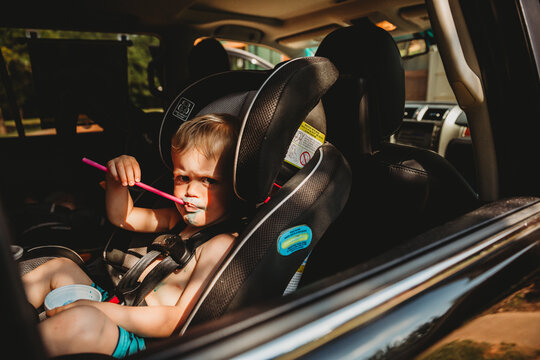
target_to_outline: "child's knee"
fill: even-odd
[[[43,323],[43,327],[53,326],[58,329],[61,329],[63,336],[72,338],[76,337],[80,339],[88,335],[95,333],[95,328],[99,328],[100,325],[104,320],[105,315],[98,310],[90,306],[76,306],[56,314],[48,319]]]
[[[47,266],[47,265],[51,267],[51,268],[55,268],[57,270],[71,271],[76,269],[78,270],[80,269],[78,265],[70,259],[65,257],[60,257],[52,259],[43,265]]]
[[[71,268],[70,262],[74,264],[70,259],[64,258],[54,258],[42,264],[31,271],[23,275],[22,278],[23,282],[29,283],[33,283],[41,281],[47,281],[53,277],[53,276],[61,271],[64,272],[70,272]]]
[[[45,276],[56,273],[61,272],[66,272],[77,271],[78,265],[71,260],[67,258],[63,257],[57,257],[59,258],[54,258],[44,263],[28,273],[23,276],[23,277],[41,276]]]
[[[51,263],[47,271],[52,271],[52,287],[54,288],[66,285],[75,284],[81,284],[90,285],[92,282],[88,276],[76,263],[69,259],[64,257],[60,257],[49,261],[48,263]]]
[[[112,324],[107,316],[97,309],[91,306],[77,306],[69,310],[74,310],[73,316],[74,322],[78,323],[73,327],[72,331],[74,331],[76,335],[80,337],[80,341],[90,345],[95,344],[99,344],[111,337],[118,337],[116,325]]]
[[[51,355],[81,352],[97,352],[111,354],[118,339],[118,328],[99,310],[91,306],[77,306],[66,310],[54,316],[40,324],[41,332],[44,341]]]
[[[112,322],[105,314],[93,307],[89,306],[79,306],[80,313],[76,316],[81,319],[77,332],[81,338],[81,347],[86,349],[87,352],[101,352],[107,354],[112,354],[116,346],[118,340],[119,332],[117,325]]]

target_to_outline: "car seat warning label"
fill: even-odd
[[[303,122],[296,133],[289,147],[285,160],[288,163],[298,168],[303,168],[312,157],[316,150],[324,143],[325,135],[307,123]]]
[[[309,246],[311,242],[312,236],[312,232],[310,228],[306,225],[300,225],[295,227],[290,228],[282,232],[279,237],[277,243],[277,249],[280,254],[284,256],[287,256],[295,252],[303,249]]]

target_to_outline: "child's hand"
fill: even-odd
[[[62,306],[59,306],[50,310],[47,310],[46,313],[47,317],[51,317],[59,313],[75,306],[80,305],[80,303],[79,303],[81,300],[73,302]]]
[[[57,307],[47,311],[46,312],[47,317],[51,317],[61,312],[77,306],[92,306],[97,307],[99,303],[99,302],[95,301],[82,299],[83,300],[78,300],[62,306]]]
[[[111,160],[107,163],[108,173],[111,177],[117,181],[121,182],[124,187],[128,185],[133,186],[136,182],[140,182],[141,174],[140,167],[138,163],[134,157],[126,155],[123,155],[118,157]]]

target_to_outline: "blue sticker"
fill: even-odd
[[[311,242],[312,238],[312,232],[310,228],[306,225],[300,225],[295,227],[287,229],[281,233],[278,239],[277,244],[277,249],[280,254],[284,256],[288,256],[295,252],[303,249],[309,246]]]

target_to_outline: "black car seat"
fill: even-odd
[[[316,55],[330,59],[339,70],[341,76],[322,99],[326,113],[328,140],[340,149],[350,163],[353,174],[353,186],[350,199],[342,215],[332,226],[331,236],[342,241],[321,241],[321,245],[314,250],[306,267],[302,285],[353,266],[380,254],[391,247],[478,206],[477,194],[447,160],[432,151],[388,142],[391,135],[398,130],[402,122],[405,98],[404,72],[400,55],[396,45],[389,33],[366,20],[349,27],[339,29],[331,33],[321,42]]]
[[[217,318],[228,312],[283,294],[306,258],[333,220],[340,212],[348,197],[351,179],[348,164],[338,150],[330,144],[322,141],[326,129],[325,118],[320,99],[337,78],[338,74],[331,62],[323,57],[293,59],[273,71],[230,71],[209,76],[191,85],[178,95],[166,112],[161,129],[160,149],[163,162],[170,168],[170,138],[181,122],[206,113],[226,113],[238,116],[243,122],[236,152],[234,168],[234,186],[236,194],[246,203],[246,221],[232,252],[201,297],[181,332],[191,325]],[[105,256],[126,265],[126,255],[109,245]],[[291,153],[305,159],[313,157],[300,169],[283,160],[291,157]],[[321,146],[298,150],[296,140],[307,137],[301,147],[317,138]],[[303,166],[300,160],[295,164]],[[117,271],[124,271],[115,265]]]
[[[228,55],[222,44],[216,38],[205,38],[197,43],[191,50],[188,59],[189,83],[192,83],[205,77],[214,74],[227,71],[231,69]]]
[[[236,194],[247,203],[249,221],[241,233],[236,247],[204,293],[181,331],[185,331],[188,326],[217,318],[228,312],[283,294],[297,270],[345,204],[350,188],[350,172],[346,162],[339,151],[327,143],[316,149],[311,160],[300,171],[284,161],[293,137],[306,136],[309,131],[318,135],[325,132],[325,116],[319,102],[321,97],[337,78],[337,70],[326,58],[315,57],[296,59],[283,64],[268,77],[256,93],[250,92],[238,93],[232,92],[210,102],[202,100],[198,89],[206,93],[211,89],[221,89],[229,87],[234,82],[228,76],[238,76],[243,72],[232,72],[208,78],[189,88],[172,104],[164,121],[164,129],[174,122],[173,129],[178,126],[179,120],[170,113],[188,99],[196,99],[192,114],[223,111],[241,116],[243,123],[236,152],[234,172],[234,185]],[[169,160],[169,142],[161,145],[163,159]],[[242,98],[236,111],[231,108],[234,98]],[[308,129],[301,134],[297,132],[304,120]],[[271,194],[277,180],[281,188]],[[288,240],[293,239],[289,248],[283,244]],[[169,139],[170,135],[163,135],[162,140]],[[299,156],[304,152],[296,151]]]

